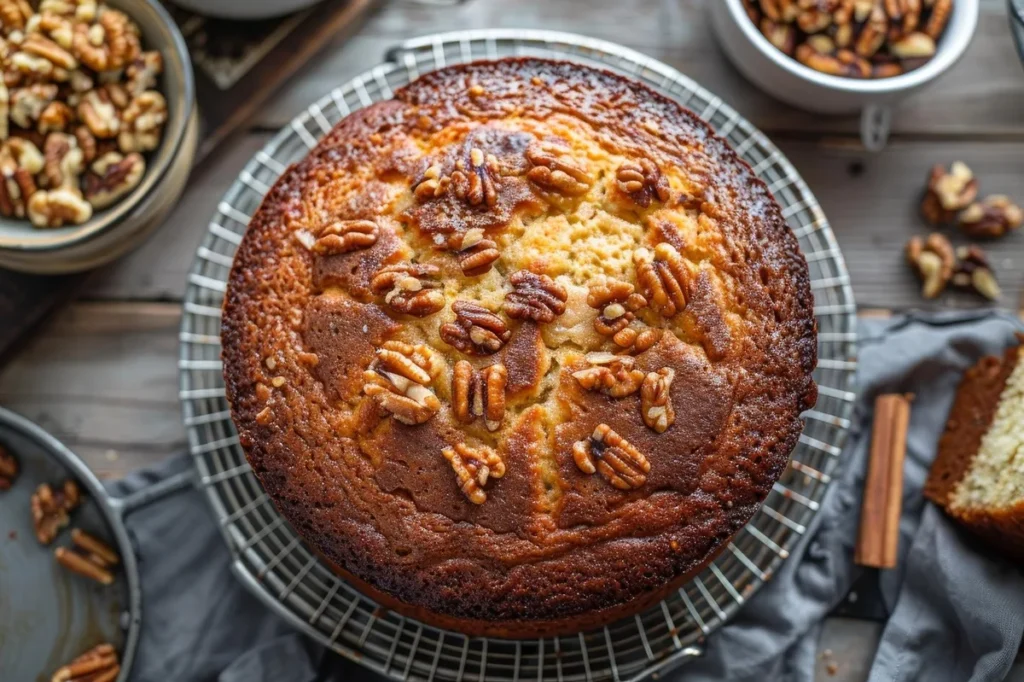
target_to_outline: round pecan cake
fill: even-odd
[[[782,471],[803,427],[799,415],[815,401],[816,330],[807,266],[775,200],[746,164],[693,113],[631,80],[575,64],[531,59],[471,63],[434,72],[341,121],[308,156],[284,172],[253,217],[231,270],[223,316],[223,368],[234,420],[253,470],[282,514],[337,571],[387,606],[430,623],[474,634],[531,637],[582,630],[632,613],[659,600],[710,561],[751,517]]]

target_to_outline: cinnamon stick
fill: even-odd
[[[855,561],[859,565],[880,568],[892,568],[896,566],[903,487],[903,471],[912,394],[886,394],[876,398],[870,456],[864,490]]]

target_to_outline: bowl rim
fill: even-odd
[[[921,67],[897,76],[877,79],[858,79],[822,73],[807,66],[775,47],[760,31],[747,14],[741,0],[713,0],[725,4],[732,18],[747,38],[761,53],[778,66],[795,76],[832,90],[855,94],[891,94],[909,90],[935,79],[957,62],[969,45],[976,31],[980,8],[980,0],[958,0],[954,5],[954,11],[943,37],[938,46],[936,55]],[[956,31],[950,30],[954,21],[959,23]]]
[[[64,226],[78,229],[55,234],[51,232],[63,228],[36,228],[26,218],[18,219],[29,231],[24,234],[0,235],[0,249],[18,252],[54,252],[86,241],[122,223],[162,181],[179,153],[196,104],[194,73],[185,40],[170,14],[157,0],[121,0],[113,4],[132,16],[132,10],[124,7],[131,5],[143,6],[153,13],[167,32],[171,43],[159,49],[165,60],[172,53],[180,64],[181,78],[181,91],[173,95],[180,104],[180,110],[166,128],[159,148],[148,154],[146,171],[141,182],[128,196],[109,207],[105,208],[81,225]],[[150,167],[149,162],[154,160],[158,162]],[[171,96],[162,91],[169,101]]]

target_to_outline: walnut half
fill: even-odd
[[[1001,237],[1018,228],[1024,223],[1024,210],[1015,204],[1006,195],[990,195],[980,202],[973,203],[960,213],[958,220],[958,224],[961,230],[971,238],[996,238]]]
[[[606,424],[600,424],[589,438],[576,442],[573,448],[573,458],[578,468],[585,474],[592,474],[598,471],[614,487],[623,490],[637,489],[644,484],[651,467],[649,462],[643,454]]]
[[[923,282],[922,295],[926,298],[935,298],[943,291],[952,277],[955,263],[955,256],[952,245],[942,234],[936,232],[929,235],[926,241],[917,236],[908,241],[905,252],[908,262],[915,270]]]
[[[635,367],[635,359],[628,355],[617,355],[597,352],[588,354],[586,358],[590,366],[584,369],[576,371],[572,375],[583,388],[589,391],[601,391],[614,398],[620,398],[631,395],[640,389],[645,376],[644,372]]]
[[[476,371],[468,361],[460,360],[455,364],[452,383],[452,406],[456,419],[464,423],[469,423],[478,417],[483,417],[488,431],[495,431],[500,427],[505,411],[505,392],[508,376],[506,368],[501,364],[495,364]]]
[[[450,464],[458,479],[460,489],[470,502],[477,505],[483,504],[488,497],[483,489],[490,479],[498,479],[504,476],[506,470],[504,463],[500,457],[491,447],[481,446],[473,448],[462,443],[442,450],[442,455]]]
[[[379,231],[375,222],[367,220],[336,220],[322,228],[311,250],[320,255],[337,255],[346,253],[356,250],[368,248],[376,243]]]
[[[409,425],[421,424],[429,420],[440,408],[440,402],[429,385],[439,370],[439,362],[431,349],[424,345],[412,345],[390,340],[376,351],[376,357],[364,373],[364,393],[375,400],[379,407],[393,416],[397,421]]]
[[[510,275],[509,282],[514,289],[505,295],[505,311],[511,317],[517,319],[530,319],[539,323],[549,323],[565,312],[568,293],[564,288],[546,275],[533,273],[527,270],[520,270]]]
[[[931,224],[943,224],[953,222],[957,212],[967,208],[976,198],[978,191],[978,182],[970,168],[961,161],[955,161],[948,171],[941,165],[934,166],[929,175],[927,187],[921,207],[922,216]]]
[[[48,484],[44,483],[40,485],[31,497],[31,510],[35,534],[39,542],[44,545],[50,544],[56,537],[60,530],[67,526],[70,521],[70,513],[81,503],[81,494],[77,484],[69,479],[56,491]]]
[[[141,181],[145,172],[145,161],[141,155],[133,152],[126,155],[115,152],[108,152],[93,162],[84,180],[84,194],[87,201],[97,210],[110,206],[133,190]]]
[[[592,179],[584,165],[572,157],[568,148],[549,143],[532,144],[527,150],[526,158],[533,165],[526,175],[528,179],[543,190],[571,197],[581,196],[589,190],[592,183]]]
[[[630,328],[630,324],[635,318],[635,313],[648,304],[642,295],[635,293],[633,285],[623,281],[606,279],[590,285],[587,301],[588,305],[600,311],[594,322],[595,331],[604,336],[610,336],[617,345],[627,347],[632,346],[637,337],[637,331]]]
[[[452,304],[452,310],[456,315],[455,321],[442,325],[439,330],[442,340],[462,352],[473,355],[490,355],[500,350],[511,337],[511,332],[502,318],[478,303],[460,300]]]
[[[688,288],[691,277],[688,265],[676,248],[663,241],[655,247],[653,254],[648,249],[642,248],[633,253],[633,258],[641,291],[652,309],[667,317],[671,317],[683,311],[686,305]]]
[[[990,300],[998,300],[1001,295],[1001,290],[986,255],[982,249],[976,246],[959,247],[956,252],[957,261],[951,280],[953,285],[962,288],[968,289],[980,294]]]
[[[645,424],[658,433],[664,433],[674,422],[675,415],[671,400],[670,389],[675,376],[675,371],[671,368],[665,367],[656,372],[649,372],[644,379],[641,388],[641,413]]]
[[[378,271],[371,280],[370,285],[371,291],[378,296],[384,296],[385,303],[398,312],[419,317],[423,317],[440,311],[446,304],[440,281],[435,280],[440,271],[437,266],[430,264],[418,264],[408,263],[388,266]]]

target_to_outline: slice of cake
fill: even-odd
[[[966,372],[959,388],[925,488],[925,496],[945,509],[948,514],[1009,557],[1024,563],[1024,366],[1022,345],[1006,350],[1004,357],[991,356],[983,358]],[[1024,344],[1024,335],[1018,334],[1019,341]]]

